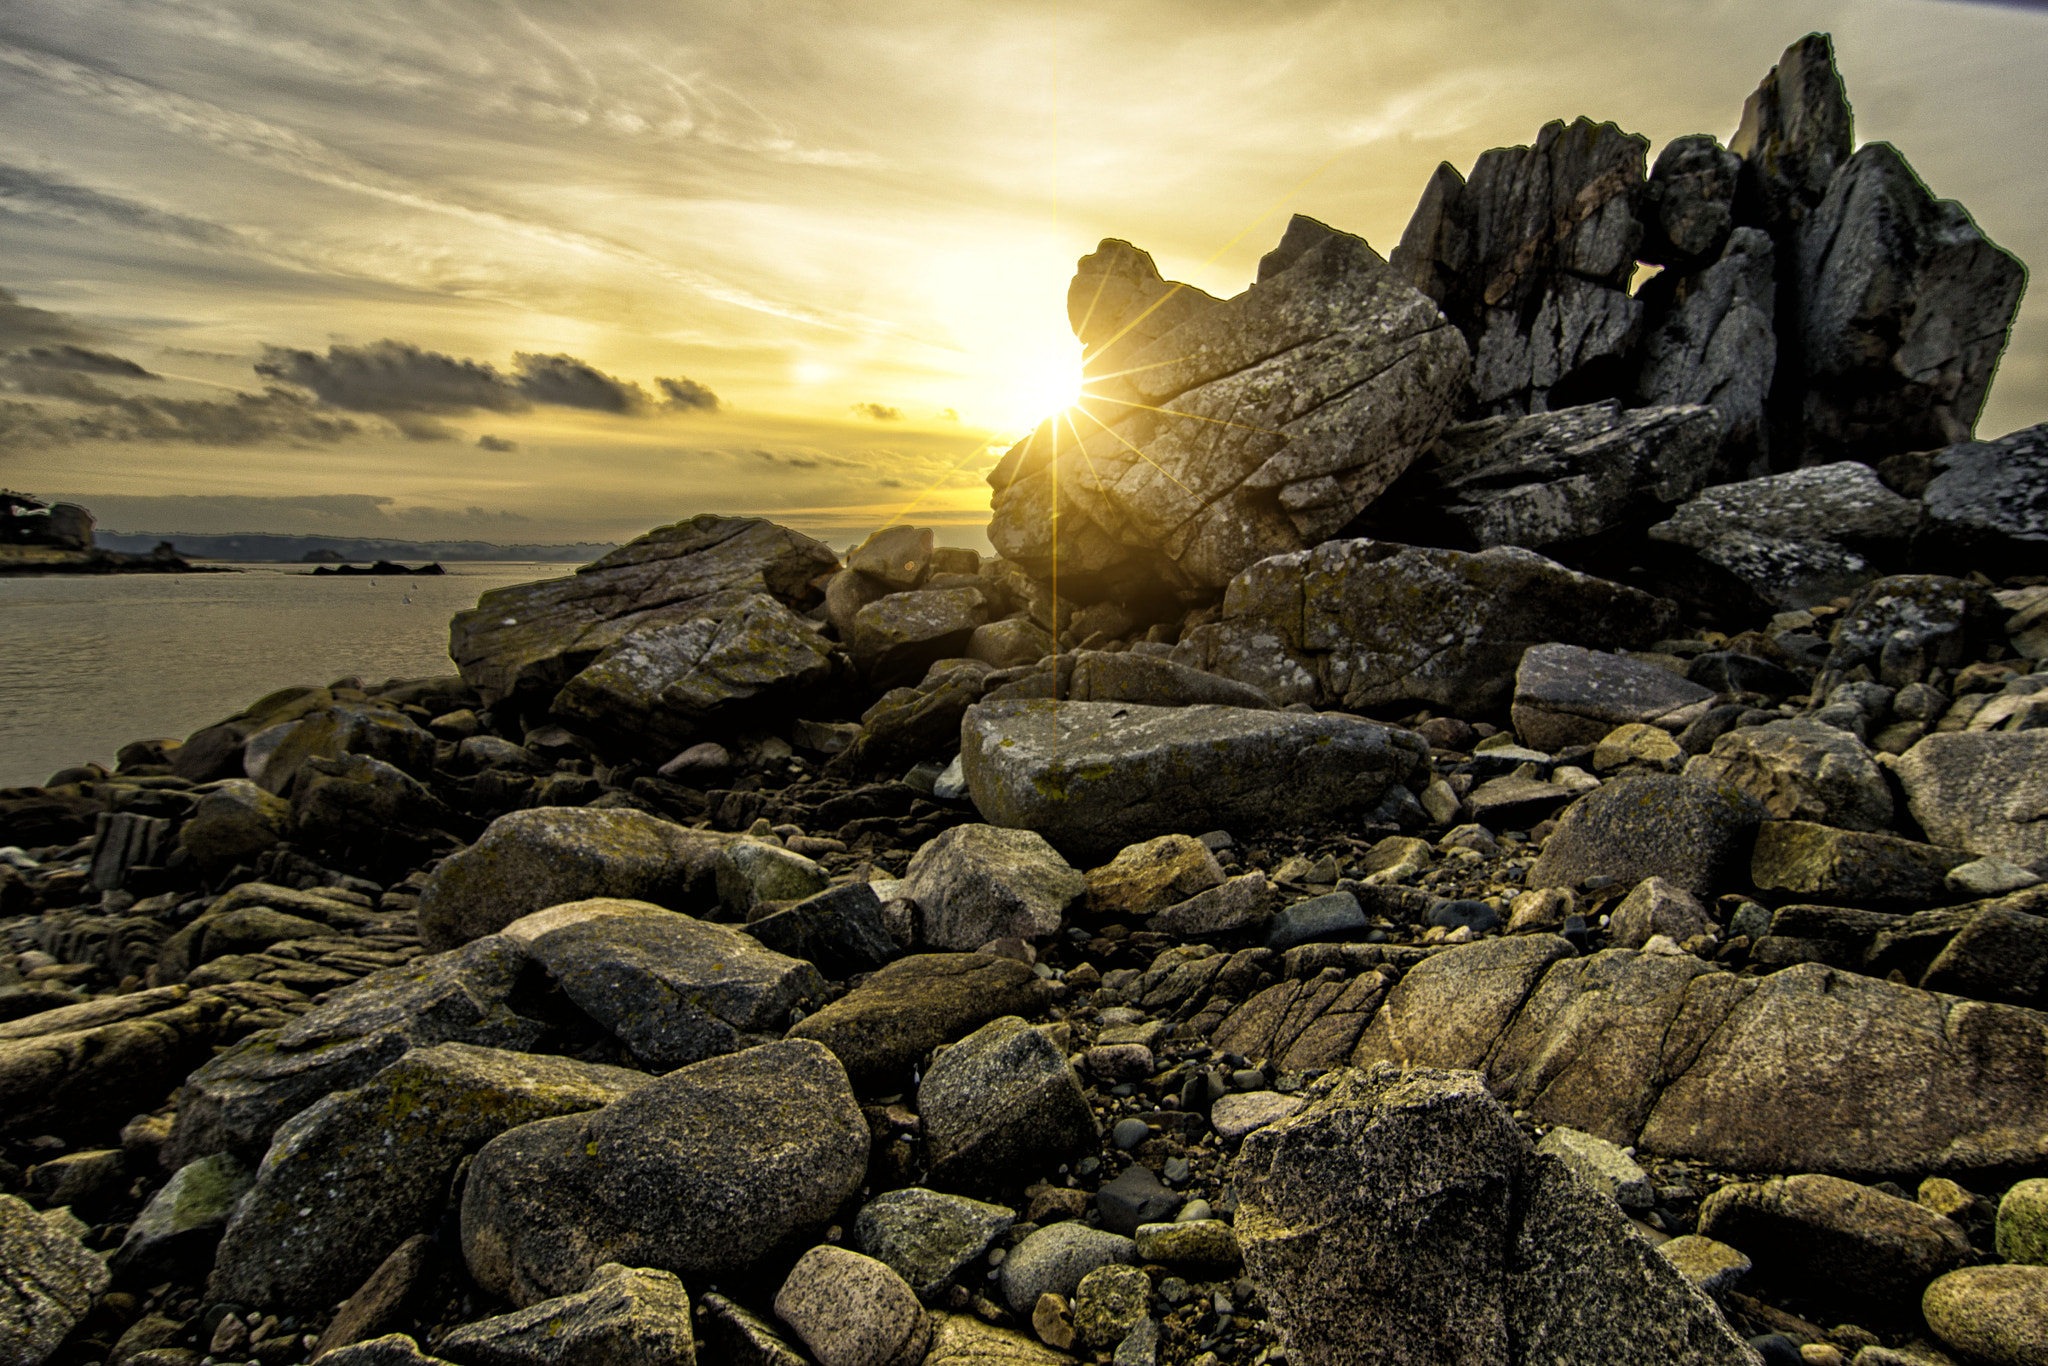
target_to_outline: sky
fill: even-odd
[[[987,470],[1007,444],[1073,395],[1080,361],[1063,306],[1075,260],[1113,236],[1150,250],[1164,274],[1226,296],[1244,289],[1295,211],[1392,248],[1438,161],[1466,170],[1486,148],[1532,141],[1543,122],[1587,115],[1663,143],[1689,133],[1734,134],[1745,98],[1794,39],[1831,31],[1862,141],[1886,140],[2021,261],[2048,261],[2048,6],[1943,0],[1167,0],[850,0],[527,0],[10,0],[0,11],[0,445],[0,486],[83,501],[113,531],[286,532],[538,542],[622,539],[702,511],[765,515],[841,546],[892,520],[937,526],[942,543],[986,546]],[[2048,297],[2024,305],[1977,432],[1989,437],[2048,420]]]

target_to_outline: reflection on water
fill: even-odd
[[[185,735],[238,710],[271,690],[295,684],[323,684],[352,674],[369,682],[454,672],[447,653],[449,619],[489,589],[573,572],[563,564],[472,562],[448,565],[446,576],[312,577],[303,566],[244,566],[232,574],[0,578],[0,786],[37,784],[58,768],[90,759],[111,765],[116,749],[131,740]]]

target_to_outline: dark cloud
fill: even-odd
[[[97,340],[96,334],[67,316],[21,303],[15,293],[0,287],[0,349],[10,349],[42,343],[68,344]]]
[[[258,374],[306,388],[332,407],[387,415],[399,414],[460,415],[480,408],[507,414],[529,410],[532,400],[490,364],[458,358],[388,339],[362,346],[333,345],[324,357],[314,352],[271,346],[254,366]]]
[[[900,408],[873,402],[863,402],[852,405],[850,410],[854,415],[877,421],[892,421],[901,420],[903,414]]]
[[[722,405],[722,401],[709,387],[685,377],[657,378],[654,382],[663,395],[663,407],[667,410],[717,412]]]
[[[648,406],[647,394],[637,384],[611,377],[569,354],[547,355],[521,352],[514,355],[517,391],[535,402],[620,414],[638,413]]]
[[[192,348],[172,346],[163,346],[158,348],[160,355],[217,362],[237,362],[245,360],[245,356],[232,353]]]
[[[161,377],[132,361],[108,353],[74,345],[67,344],[52,348],[36,347],[21,354],[20,361],[45,368],[62,369],[144,380],[157,380]]]
[[[899,489],[908,487],[905,481],[894,478],[884,478],[876,481],[877,487]]]
[[[0,447],[49,447],[89,440],[124,442],[178,442],[210,446],[246,446],[260,443],[331,444],[362,433],[360,423],[325,411],[302,394],[274,387],[260,394],[240,394],[226,401],[117,396],[81,376],[72,376],[95,392],[89,398],[76,394],[59,395],[94,405],[83,414],[55,414],[34,404],[0,401]]]
[[[44,366],[24,356],[0,355],[0,389],[25,395],[55,398],[88,404],[118,403],[122,393],[100,384],[88,376],[69,369]]]
[[[503,453],[516,452],[519,448],[519,443],[513,440],[499,437],[491,434],[481,434],[475,444],[485,451]]]

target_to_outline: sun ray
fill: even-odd
[[[1212,418],[1192,413],[1103,396],[1097,396],[1103,401],[1118,404],[1164,415],[1233,428],[1288,439],[1285,432],[1222,419]]]
[[[1203,501],[1202,496],[1180,480],[1156,460],[1121,434],[1110,427],[1094,415],[1084,411],[1084,415],[1125,446],[1140,458],[1158,470],[1161,474],[1199,502]]]

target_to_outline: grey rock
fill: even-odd
[[[1854,831],[1880,831],[1890,824],[1894,808],[1890,789],[1871,752],[1855,736],[1818,721],[1801,718],[1739,728],[1717,739],[1709,753],[1688,760],[1683,774],[1688,781],[1734,788],[1759,801],[1772,818],[1819,823]]]
[[[850,570],[862,573],[893,590],[910,589],[920,584],[930,570],[934,547],[934,534],[932,529],[898,525],[883,528],[871,534],[848,555],[847,564]]]
[[[1645,1211],[1654,1203],[1655,1192],[1647,1174],[1623,1148],[1597,1136],[1561,1125],[1552,1128],[1536,1145],[1536,1151],[1558,1159],[1582,1181],[1610,1196],[1624,1209]]]
[[[1271,711],[1276,705],[1258,688],[1162,658],[1131,653],[1078,650],[1057,654],[1021,676],[991,689],[984,695],[988,701],[1042,698],[1068,701],[1129,702],[1153,706],[1221,705]]]
[[[1568,808],[1525,879],[1530,888],[1579,886],[1592,876],[1609,876],[1630,884],[1655,875],[1700,898],[1713,896],[1745,873],[1762,813],[1761,804],[1742,792],[1677,775],[1646,775],[1615,780],[1580,798]]]
[[[568,576],[485,593],[474,610],[457,614],[451,624],[450,652],[466,681],[487,705],[517,691],[550,696],[593,657],[633,632],[699,617],[701,602],[723,592],[740,599],[764,592],[789,607],[804,607],[814,600],[813,579],[838,568],[837,557],[823,544],[763,520],[702,515],[655,530]]]
[[[1734,201],[1742,160],[1737,154],[1722,147],[1712,135],[1700,134],[1672,139],[1660,152],[1649,176],[1643,201],[1645,237],[1637,258],[1656,264],[1687,266],[1716,254],[1727,239],[1733,224]]]
[[[2019,732],[1943,733],[1927,736],[1900,758],[1896,767],[1912,815],[1930,837],[1941,844],[2004,860],[2048,876],[2048,729]]]
[[[1664,935],[1681,945],[1694,936],[1710,932],[1714,926],[1705,907],[1698,898],[1658,877],[1650,877],[1637,884],[1614,911],[1608,927],[1609,940],[1614,947],[1641,948],[1654,935]]]
[[[1718,596],[1724,609],[1729,598],[1755,610],[1786,611],[1812,606],[1856,590],[1904,562],[1920,515],[1915,504],[1888,489],[1866,464],[1844,461],[1712,487],[1647,530],[1650,540],[1672,548],[1673,559],[1665,575],[1677,593],[1691,580],[1691,596],[1704,604]]]
[[[1304,715],[1210,706],[1163,708],[1103,703],[993,702],[970,709],[962,725],[963,763],[975,805],[992,824],[1036,831],[1071,857],[1096,858],[1157,835],[1218,827],[1249,831],[1374,809],[1392,786],[1421,779],[1428,744],[1419,736],[1348,716]]]
[[[1028,823],[1014,820],[996,825],[969,824],[945,830],[918,850],[907,867],[900,894],[917,904],[920,941],[936,949],[968,951],[999,938],[1037,939],[1058,932],[1067,911],[1085,893],[1085,880],[1042,835],[1030,829],[1004,828]]]
[[[814,861],[780,845],[750,838],[739,838],[724,845],[715,856],[714,877],[720,903],[731,912],[747,917],[764,902],[803,900],[825,890],[830,880],[824,869]]]
[[[537,1303],[525,1309],[458,1326],[437,1341],[436,1352],[461,1366],[672,1366],[688,1366],[697,1359],[690,1304],[684,1285],[673,1273],[607,1263],[598,1267],[585,1287],[577,1293]]]
[[[219,1153],[181,1166],[132,1221],[120,1247],[107,1264],[112,1275],[124,1283],[147,1284],[174,1273],[185,1274],[212,1264],[215,1250],[240,1199],[254,1183],[255,1173],[231,1153]]]
[[[1370,928],[1370,921],[1357,899],[1350,891],[1340,890],[1290,904],[1273,916],[1265,938],[1265,948],[1277,953],[1314,941],[1362,937]]]
[[[792,1027],[788,1036],[821,1042],[837,1056],[857,1086],[894,1088],[925,1054],[1001,1016],[1037,1013],[1044,1005],[1046,988],[1030,967],[1016,960],[978,953],[914,955],[894,961],[841,998]]]
[[[1927,1283],[1965,1264],[1972,1256],[1969,1240],[1960,1227],[1923,1206],[1834,1176],[1810,1174],[1721,1187],[1700,1206],[1699,1233],[1742,1249],[1754,1263],[1753,1278],[1765,1286],[1862,1321],[1909,1321],[1913,1306]]]
[[[1210,1115],[1211,1123],[1218,1135],[1226,1141],[1240,1139],[1254,1130],[1291,1115],[1306,1102],[1300,1097],[1269,1091],[1254,1091],[1223,1096],[1213,1104]]]
[[[1917,983],[1922,989],[2039,1009],[2048,1004],[2048,918],[1995,904],[1973,912],[1962,930],[1945,944]]]
[[[318,849],[366,849],[417,838],[412,832],[432,830],[456,823],[443,803],[420,781],[393,765],[368,756],[350,754],[334,760],[311,755],[300,766],[292,789],[291,826],[295,840]]]
[[[1930,551],[1948,556],[1953,563],[1984,567],[1993,577],[2030,572],[2048,553],[2048,424],[2040,424],[1989,442],[1967,442],[1945,448],[1933,457],[1934,477],[1923,493]]]
[[[136,1110],[137,1096],[160,1098],[180,1074],[206,1060],[215,1047],[231,1038],[231,1002],[219,995],[171,986],[44,1009],[23,1018],[0,1022],[0,1134],[74,1133],[82,1127],[118,1121]]]
[[[211,1283],[220,1298],[281,1311],[308,1303],[329,1304],[353,1291],[406,1238],[432,1229],[463,1159],[506,1130],[535,1120],[594,1109],[626,1094],[647,1080],[641,1073],[576,1061],[454,1044],[414,1050],[357,1089],[331,1094],[281,1126],[221,1242]]]
[[[1027,617],[1020,616],[987,623],[977,628],[970,637],[965,652],[966,657],[986,662],[998,670],[1030,665],[1055,652],[1057,646],[1052,634]]]
[[[1147,929],[1185,940],[1200,940],[1206,937],[1259,933],[1271,918],[1272,890],[1263,872],[1255,871],[1226,879],[1222,884],[1159,911],[1148,923]]]
[[[502,767],[524,772],[541,772],[552,766],[523,746],[496,736],[479,734],[466,737],[457,743],[451,772],[474,773],[489,767]]]
[[[863,774],[896,772],[950,752],[958,742],[960,717],[984,693],[984,678],[974,669],[963,668],[945,673],[937,680],[914,689],[894,688],[864,714],[861,734],[829,763],[829,773]]]
[[[869,1134],[843,1070],[827,1050],[810,1041],[787,1040],[695,1063],[664,1076],[593,1113],[537,1121],[502,1133],[478,1152],[461,1200],[462,1248],[471,1274],[485,1290],[523,1307],[581,1286],[603,1260],[668,1270],[688,1279],[743,1274],[772,1253],[819,1229],[860,1184],[866,1168]]]
[[[402,1242],[340,1306],[314,1345],[312,1356],[316,1359],[339,1347],[380,1337],[405,1320],[409,1311],[416,1311],[439,1261],[430,1234],[417,1234]]]
[[[1697,1234],[1685,1234],[1658,1245],[1658,1251],[1692,1283],[1703,1292],[1718,1300],[1735,1287],[1752,1268],[1751,1260],[1735,1248]]]
[[[20,1199],[0,1193],[0,1360],[40,1366],[91,1308],[95,1297],[107,1288],[109,1277],[104,1263],[78,1240]]]
[[[920,1300],[930,1305],[939,1299],[962,1271],[982,1255],[1015,1221],[1016,1215],[1006,1207],[914,1186],[881,1194],[862,1207],[853,1229],[859,1250],[889,1266],[911,1286]]]
[[[1960,204],[1935,198],[1896,149],[1873,141],[1852,154],[1833,177],[1821,202],[1797,229],[1798,328],[1804,365],[1806,464],[1851,457],[1871,462],[1898,452],[1924,450],[1969,440],[2024,289],[2025,267],[1986,238]]]
[[[1743,158],[1740,191],[1763,220],[1775,229],[1800,221],[1822,200],[1838,168],[1848,159],[1854,146],[1852,117],[1846,94],[1835,67],[1831,37],[1824,33],[1811,33],[1790,46],[1747,101],[1730,151]]]
[[[658,1074],[782,1033],[794,1011],[823,999],[826,983],[812,964],[777,953],[733,927],[710,923],[641,902],[598,899],[566,903],[516,920],[501,932],[542,965],[576,1006],[625,1044],[639,1064]]]
[[[1873,680],[1895,690],[1923,681],[1936,669],[1953,670],[1980,656],[1983,645],[1993,639],[1993,624],[1999,613],[1986,589],[1967,581],[1935,575],[1898,575],[1874,581],[1858,592],[1833,629],[1827,661],[1815,685],[1815,696],[1829,696],[1858,669],[1866,669]]]
[[[835,980],[875,970],[896,956],[898,950],[883,924],[881,903],[870,883],[848,883],[822,891],[787,908],[762,917],[747,925],[744,932],[775,952],[814,963],[824,975]]]
[[[1046,1035],[1015,1016],[991,1021],[938,1055],[920,1085],[918,1095],[928,1154],[935,1177],[951,1181],[1001,1180],[1014,1172],[1061,1159],[1100,1137],[1079,1080],[1061,1052]]]
[[[563,684],[550,705],[550,715],[579,728],[674,747],[690,744],[770,709],[799,705],[833,674],[832,648],[815,627],[768,593],[723,593],[698,605],[692,614],[679,620],[665,612],[661,621],[630,629]]]
[[[862,608],[895,590],[891,585],[849,567],[833,574],[826,584],[824,610],[839,639],[843,642],[851,639],[854,618]]]
[[[305,714],[278,744],[261,769],[260,787],[276,795],[291,796],[302,769],[313,759],[340,760],[352,755],[381,761],[419,780],[432,775],[436,749],[434,737],[403,713],[386,705],[367,703],[343,703]]]
[[[999,1270],[999,1282],[1005,1299],[1014,1313],[1028,1313],[1042,1294],[1053,1293],[1070,1299],[1087,1273],[1105,1265],[1133,1263],[1137,1247],[1132,1239],[1069,1220],[1038,1228],[1011,1249]]]
[[[878,686],[919,678],[934,660],[960,656],[975,630],[989,621],[988,597],[980,588],[953,588],[891,593],[872,602],[855,613],[848,645],[856,667]]]
[[[1598,741],[1620,725],[1651,722],[1712,698],[1712,691],[1653,664],[1562,643],[1534,646],[1524,654],[1516,671],[1512,719],[1516,734],[1524,743],[1549,752]]]
[[[2032,1366],[2048,1358],[2048,1268],[2032,1266],[1980,1266],[1952,1271],[1929,1286],[1921,1301],[1925,1320],[1943,1343],[1972,1358],[2001,1366]]]
[[[908,1285],[894,1270],[876,1259],[835,1246],[812,1247],[794,1266],[775,1297],[774,1312],[797,1333],[821,1366],[920,1366],[933,1333],[930,1321]]]
[[[1166,561],[1185,581],[1218,587],[1259,558],[1308,546],[1332,534],[1391,483],[1443,426],[1470,369],[1467,348],[1429,299],[1407,287],[1361,239],[1298,218],[1288,231],[1298,247],[1288,264],[1229,301],[1215,302],[1159,279],[1148,256],[1113,240],[1082,262],[1068,301],[1083,339],[1101,339],[1085,362],[1092,395],[1075,427],[1057,432],[1050,423],[1010,454],[988,478],[996,490],[989,536],[998,552],[1034,574],[1099,575],[1118,566]],[[1091,293],[1119,297],[1110,314],[1144,294],[1180,299],[1183,307],[1154,313],[1149,327],[1110,343]]]
[[[1134,1163],[1119,1176],[1101,1186],[1096,1193],[1096,1205],[1104,1229],[1128,1237],[1134,1237],[1141,1225],[1171,1221],[1184,1202],[1185,1197],[1163,1185],[1152,1170],[1141,1163]]]
[[[192,814],[179,831],[178,840],[190,856],[209,872],[232,868],[236,863],[248,861],[288,836],[291,806],[248,779],[230,778],[208,785],[208,789],[199,797]]]
[[[678,911],[696,911],[712,904],[716,857],[734,837],[689,829],[637,810],[552,807],[514,812],[493,821],[474,845],[442,861],[423,890],[418,910],[421,940],[429,949],[445,949],[494,932],[524,915],[555,905],[599,896],[648,901]]]
[[[1766,464],[1769,447],[1765,407],[1779,354],[1775,332],[1775,252],[1767,234],[1744,227],[1728,238],[1719,261],[1664,285],[1661,277],[1643,292],[1651,301],[1635,394],[1644,405],[1705,404],[1718,413],[1723,430],[1713,474],[1746,474]],[[1667,145],[1666,153],[1690,140],[1681,139]],[[1667,213],[1675,200],[1667,197],[1661,209]]]
[[[1506,546],[1475,553],[1354,540],[1333,542],[1261,561],[1234,578],[1226,591],[1220,620],[1188,631],[1172,655],[1179,662],[1254,685],[1279,703],[1362,709],[1418,703],[1460,714],[1480,714],[1506,702],[1515,668],[1528,647],[1549,643],[1640,649],[1666,633],[1676,610],[1663,599],[1573,571],[1527,550]]]

